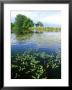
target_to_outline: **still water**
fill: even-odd
[[[11,35],[11,51],[12,55],[14,55],[18,53],[22,53],[27,50],[30,49],[37,50],[41,52],[44,51],[44,52],[53,53],[57,52],[61,50],[61,32],[45,32],[43,33],[33,33],[22,35],[17,35],[13,33]]]

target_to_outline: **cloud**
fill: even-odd
[[[61,24],[61,16],[49,16],[42,18],[42,17],[38,19],[41,21],[45,23],[49,23],[56,24]]]
[[[11,22],[14,22],[15,20],[16,15],[19,14],[25,15],[30,18],[36,23],[39,21],[43,22],[41,23],[52,24],[61,24],[61,11],[53,10],[49,10],[51,11],[11,11]]]

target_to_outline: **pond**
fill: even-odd
[[[40,52],[44,51],[45,52],[46,52],[50,54],[60,51],[61,51],[61,32],[45,32],[41,33],[33,33],[21,35],[17,35],[13,33],[11,35],[11,53],[12,55],[16,55],[18,53],[22,53],[27,50],[29,49],[38,50]]]

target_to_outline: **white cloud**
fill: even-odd
[[[17,14],[20,14],[25,15],[30,18],[35,22],[40,21],[47,24],[61,24],[61,12],[59,11],[54,11],[56,10],[52,11],[11,11],[11,21],[14,21]]]
[[[52,24],[50,23],[55,24],[61,24],[61,16],[49,16],[42,18],[42,17],[38,19],[41,21],[45,23],[48,23]]]

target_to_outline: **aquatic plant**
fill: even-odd
[[[59,57],[61,57],[59,53],[58,52],[56,56],[52,54],[52,55],[47,54],[49,53],[44,52],[40,52],[33,50],[35,51],[31,50],[29,50],[27,51],[22,54],[18,54],[14,57],[12,57],[11,73],[11,78],[14,79],[38,79],[45,78],[50,79],[55,78],[53,79],[57,78],[61,78],[61,63],[60,62],[61,58]]]

